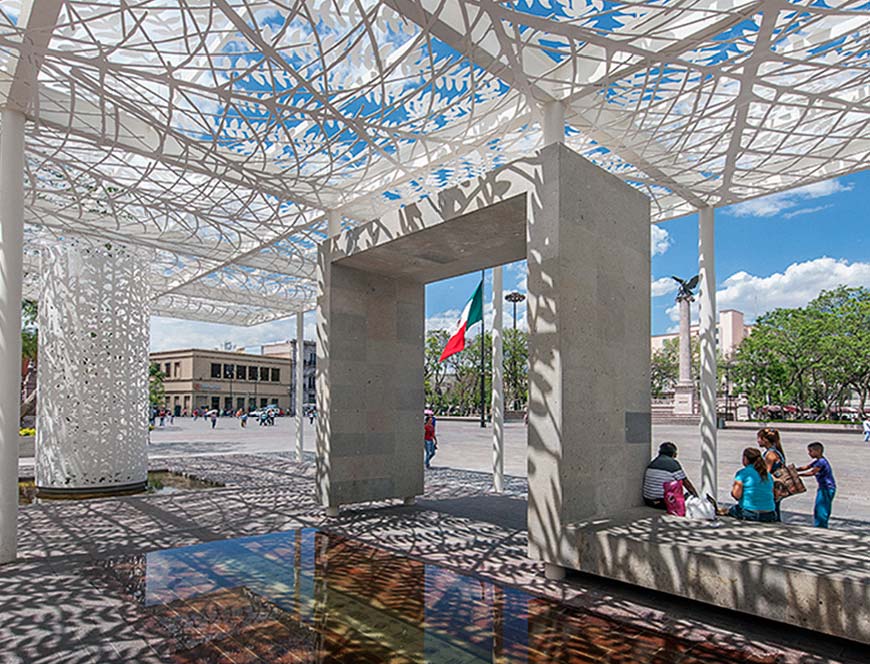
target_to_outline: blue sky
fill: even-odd
[[[749,323],[758,315],[775,308],[802,306],[821,291],[841,284],[870,287],[870,203],[870,170],[838,179],[716,210],[716,247],[717,301],[719,309],[732,308],[744,311]],[[652,227],[652,334],[669,332],[677,325],[671,276],[690,277],[697,272],[697,215],[690,215]],[[253,349],[259,344],[294,337],[295,325],[293,318],[249,328],[167,319],[154,317],[151,328],[151,350],[188,347],[213,348],[227,341]],[[479,272],[427,285],[426,317],[428,329],[451,329],[479,280]],[[525,290],[525,264],[521,262],[505,267],[504,290]],[[306,315],[306,338],[314,339],[314,315]],[[491,298],[491,271],[487,271],[486,302]],[[524,326],[525,307],[519,307],[520,326]],[[505,326],[511,324],[509,307],[505,309]]]

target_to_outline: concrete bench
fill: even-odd
[[[845,638],[870,644],[870,537],[856,533],[777,524],[747,523],[724,517],[720,522],[698,521],[669,516],[648,508],[635,508],[612,518],[573,524],[568,528],[569,541],[576,542],[576,557],[568,567],[601,576]]]

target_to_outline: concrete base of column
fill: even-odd
[[[325,515],[330,518],[334,518],[339,516],[339,507],[335,506],[330,506],[325,508]]]
[[[549,580],[563,580],[566,575],[566,569],[565,567],[550,563],[545,563],[545,578]]]
[[[695,413],[695,390],[694,385],[690,384],[686,385],[678,385],[675,388],[673,407],[673,413],[676,415],[691,415]]]
[[[403,497],[403,505],[408,505],[406,506],[415,505],[416,503],[416,497],[414,496]]]

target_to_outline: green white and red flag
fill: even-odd
[[[459,320],[455,331],[450,338],[441,355],[438,362],[443,361],[452,355],[465,349],[465,336],[468,329],[473,325],[482,321],[483,315],[483,281],[482,279],[470,300],[466,304]]]

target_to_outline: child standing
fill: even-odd
[[[836,492],[836,484],[830,463],[824,456],[824,445],[820,442],[812,442],[807,446],[808,454],[814,461],[797,469],[800,475],[805,477],[816,476],[818,485],[814,509],[814,527],[827,528],[831,513],[833,500]]]

